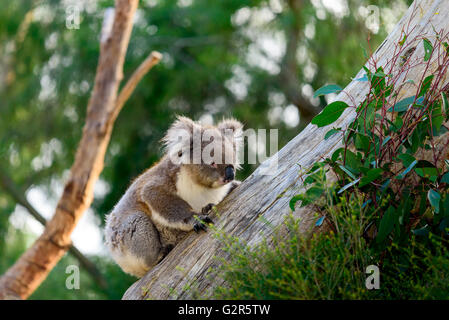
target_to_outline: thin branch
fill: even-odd
[[[154,65],[156,65],[162,58],[162,54],[154,50],[140,65],[134,72],[129,79],[120,92],[116,101],[113,117],[116,118],[125,103],[133,92],[137,85],[146,73],[148,73]]]

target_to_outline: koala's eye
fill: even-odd
[[[213,161],[210,165],[214,168],[217,168],[218,167],[216,163],[214,162]]]

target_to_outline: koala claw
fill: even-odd
[[[212,223],[213,225],[213,221],[206,215],[201,215],[197,217],[202,221],[196,221],[193,226],[193,230],[198,233],[201,230],[207,231],[207,225],[208,223]]]
[[[206,215],[207,214],[211,211],[214,205],[213,203],[209,203],[209,204],[202,208],[202,214]]]

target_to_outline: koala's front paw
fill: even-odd
[[[212,209],[215,205],[213,203],[209,203],[209,204],[204,207],[203,207],[201,211],[203,215],[205,215],[209,214]]]
[[[198,233],[201,230],[207,231],[207,224],[209,223],[213,224],[213,221],[206,215],[200,215],[196,217],[201,221],[195,221],[193,225],[193,230]]]
[[[241,184],[241,181],[235,180],[233,182],[232,180],[231,188],[230,186],[229,193],[231,192]]]

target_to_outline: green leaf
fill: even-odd
[[[428,61],[431,57],[432,56],[433,48],[432,43],[426,38],[423,39],[424,51],[425,49],[424,61]]]
[[[409,137],[408,139],[410,144],[409,150],[413,153],[415,153],[419,148],[424,147],[424,143],[426,142],[429,129],[429,122],[427,121],[423,121],[425,122],[420,122],[412,133]]]
[[[394,132],[398,132],[402,127],[403,125],[403,121],[402,117],[397,117],[394,122],[393,124],[394,128],[393,130]]]
[[[434,136],[438,136],[440,132],[442,124],[443,124],[445,119],[443,115],[441,106],[439,102],[435,102],[432,106],[431,113],[431,119],[433,132]]]
[[[368,80],[367,74],[364,74],[363,76],[359,78],[353,79],[354,81],[363,82],[367,82]]]
[[[385,144],[389,143],[387,142],[391,140],[391,136],[387,136],[383,141],[381,146],[383,146],[381,147],[385,146]]]
[[[396,179],[403,179],[407,173],[409,173],[418,162],[417,160],[414,160],[400,175],[396,176]]]
[[[342,153],[344,152],[345,148],[337,148],[339,149],[335,150],[331,157],[331,159],[333,162],[337,161]]]
[[[374,93],[376,97],[381,93],[384,91],[385,87],[386,79],[385,81],[386,75],[384,72],[382,67],[379,67],[376,71],[372,76],[371,82],[373,90],[373,94]]]
[[[412,96],[405,98],[394,105],[395,106],[391,108],[387,111],[392,112],[402,112],[408,110],[409,106],[415,101],[415,96]]]
[[[367,129],[371,128],[373,124],[374,120],[374,116],[376,111],[376,101],[372,101],[367,107],[364,103],[360,109],[360,115],[357,119],[357,122],[363,127],[367,126]]]
[[[438,171],[436,168],[432,167],[425,167],[421,168],[415,168],[415,170],[414,171],[420,176],[424,178],[427,178],[433,182],[434,182],[437,180],[438,176]]]
[[[360,172],[360,168],[362,164],[361,163],[361,159],[355,154],[351,151],[350,150],[346,150],[345,167],[351,170],[352,173],[359,174]],[[360,155],[359,152],[358,155]]]
[[[437,180],[439,173],[438,169],[431,163],[429,161],[423,160],[419,160],[414,171],[420,176],[424,178],[427,178],[434,182]]]
[[[342,131],[340,129],[336,129],[332,128],[334,129],[329,130],[325,135],[324,139],[326,140],[330,138],[332,136],[338,132]]]
[[[391,179],[388,179],[384,182],[386,183],[383,183],[381,187],[381,191],[384,192],[391,182]]]
[[[315,224],[315,226],[319,227],[320,226],[321,226],[325,218],[325,216],[323,216],[319,218]]]
[[[334,84],[329,84],[331,85],[326,85],[320,88],[314,93],[314,97],[316,97],[324,95],[334,93],[339,92],[343,89],[339,86]]]
[[[383,242],[393,229],[397,218],[397,215],[394,207],[390,206],[384,214],[380,222],[378,232],[376,239],[377,242],[379,243]]]
[[[414,234],[418,236],[427,236],[429,233],[429,226],[426,224],[425,226],[419,229],[412,230],[413,234]]]
[[[355,147],[359,150],[361,150],[365,152],[366,153],[369,151],[370,141],[368,136],[361,133],[357,133],[356,135],[355,142]]]
[[[431,86],[434,76],[433,74],[428,76],[424,79],[419,92],[418,97],[424,96],[427,93]]]
[[[296,195],[290,200],[289,205],[292,211],[296,210],[295,209],[295,204],[299,201],[303,199],[304,197],[301,193],[300,195]]]
[[[323,194],[324,190],[323,188],[315,185],[311,187],[306,191],[307,200],[308,202],[312,202],[318,198]]]
[[[397,43],[401,46],[403,46],[407,38],[407,34],[404,34],[404,36],[402,40]]]
[[[353,179],[356,179],[356,177],[351,171],[351,170],[342,165],[339,165],[340,169],[344,171],[347,174]]]
[[[324,110],[319,114],[315,117],[312,119],[311,123],[316,125],[319,127],[323,127],[332,123],[338,119],[346,108],[349,107],[345,102],[340,101],[336,101],[326,106]]]
[[[349,183],[343,187],[338,191],[338,195],[339,194],[343,192],[349,188],[355,185],[356,184],[360,181],[360,178],[359,178],[355,180],[350,183]]]
[[[449,184],[449,172],[448,172],[444,174],[441,179],[440,183],[445,183]]]
[[[432,189],[430,189],[427,196],[429,201],[431,205],[434,209],[435,213],[439,213],[439,204],[441,197],[441,195],[436,191]]]
[[[446,51],[446,56],[449,55],[449,44],[447,42],[443,42],[443,45]]]
[[[375,168],[370,170],[369,170],[366,175],[366,176],[363,177],[360,182],[359,187],[362,187],[370,183],[378,178],[382,175],[383,169],[379,168]]]
[[[314,202],[317,199],[323,194],[324,190],[322,187],[314,185],[315,186],[310,187],[304,194],[300,194],[296,195],[290,200],[289,205],[292,211],[296,210],[295,209],[295,205],[298,201],[302,201],[301,203],[301,207],[303,207],[309,204]]]
[[[448,99],[445,92],[442,92],[441,94],[443,103],[442,106],[442,112],[444,112],[449,118],[449,106]]]
[[[401,160],[404,165],[404,167],[408,167],[412,162],[416,160],[412,155],[405,153],[401,154],[396,157]]]

